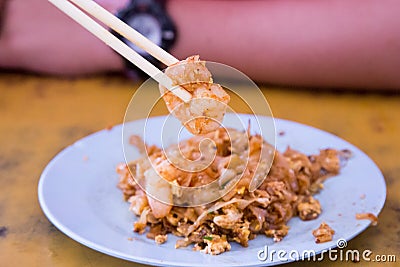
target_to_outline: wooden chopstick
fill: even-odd
[[[140,55],[120,40],[78,8],[67,0],[48,0],[54,5],[82,26],[117,52],[122,56],[134,64],[159,83],[185,102],[188,102],[191,98],[191,94],[179,86],[173,86],[172,80],[170,78]]]
[[[154,57],[167,66],[174,64],[179,62],[179,60],[167,52],[131,27],[98,4],[92,0],[68,0],[78,6],[83,10],[108,26],[142,49],[144,50]]]

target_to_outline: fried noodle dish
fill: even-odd
[[[321,150],[319,154],[308,156],[290,148],[283,153],[276,151],[271,168],[260,186],[254,192],[249,192],[249,185],[259,162],[261,147],[266,145],[270,151],[274,150],[258,135],[248,136],[248,148],[243,144],[243,150],[248,151],[249,159],[246,167],[240,165],[240,159],[234,164],[226,165],[229,157],[230,161],[241,156],[244,151],[234,151],[232,145],[228,140],[228,131],[221,130],[206,135],[216,143],[216,156],[212,164],[204,170],[195,174],[177,169],[167,160],[165,153],[178,149],[173,145],[164,152],[156,146],[145,146],[148,154],[128,164],[121,164],[117,169],[120,179],[118,186],[122,191],[126,200],[130,203],[130,210],[140,218],[134,224],[134,232],[144,233],[148,227],[147,237],[153,239],[159,244],[167,241],[167,234],[171,233],[182,238],[176,242],[175,248],[184,247],[194,243],[194,249],[214,255],[229,251],[231,247],[229,242],[236,242],[245,247],[249,241],[259,235],[265,235],[279,241],[288,234],[289,228],[287,224],[292,217],[298,216],[303,220],[312,220],[317,218],[321,212],[321,206],[318,200],[312,196],[324,187],[322,183],[326,178],[339,173],[341,160],[347,157],[347,151],[339,151],[332,149]],[[243,169],[241,178],[228,193],[218,200],[205,205],[193,207],[182,207],[165,204],[154,199],[145,192],[140,181],[152,179],[153,167],[168,181],[184,186],[193,187],[209,183],[220,178],[221,173],[225,172],[229,168],[236,170]],[[180,144],[180,148],[186,150],[182,153],[189,153],[193,159],[198,157],[198,145],[201,138],[194,136]],[[247,135],[232,129],[228,129],[231,135]],[[137,145],[143,149],[145,145],[139,143],[140,138],[136,137]],[[174,192],[167,192],[173,197]]]
[[[168,241],[168,233],[180,237],[174,247],[179,248],[193,245],[193,249],[215,255],[231,250],[230,242],[236,242],[245,247],[258,235],[270,236],[276,242],[280,241],[288,234],[289,228],[287,224],[292,217],[297,216],[302,220],[312,220],[318,217],[322,210],[319,201],[312,196],[323,188],[323,182],[326,178],[339,174],[341,163],[349,157],[349,152],[326,148],[315,155],[306,155],[289,147],[282,153],[277,151],[258,134],[250,134],[250,124],[247,131],[220,128],[216,121],[221,121],[225,111],[223,105],[229,101],[229,97],[220,86],[213,85],[210,73],[197,57],[190,57],[183,63],[190,63],[185,69],[178,65],[166,72],[176,84],[192,84],[185,87],[195,99],[210,98],[219,101],[215,102],[194,102],[185,104],[176,109],[182,103],[170,93],[163,96],[167,106],[182,122],[194,115],[208,113],[214,120],[201,118],[185,125],[189,132],[197,135],[163,149],[154,145],[145,144],[139,136],[132,136],[130,142],[137,147],[142,154],[140,158],[126,164],[121,164],[116,168],[120,178],[118,186],[122,191],[125,199],[130,203],[130,210],[139,218],[134,223],[133,230],[141,234],[146,233],[147,237],[160,244]],[[212,151],[212,161],[202,169],[190,171],[177,167],[174,163],[182,162],[181,153],[186,160],[201,162],[210,158],[200,152],[202,145],[205,151]],[[213,183],[217,186],[211,190],[195,190],[184,196],[176,187],[199,188]],[[198,199],[203,201],[201,205],[186,205]],[[204,147],[204,138],[213,141]],[[165,88],[160,87],[161,92],[165,92]],[[256,180],[257,187],[252,184]],[[215,193],[221,197],[215,198]]]

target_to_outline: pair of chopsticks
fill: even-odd
[[[122,56],[142,70],[147,74],[169,90],[175,95],[185,102],[188,102],[191,98],[191,94],[179,86],[173,86],[171,79],[160,70],[149,62],[139,54],[115,36],[89,16],[90,15],[97,19],[120,34],[133,43],[144,50],[167,66],[177,63],[179,60],[155,44],[135,30],[102,7],[92,0],[48,0],[55,6],[105,43]]]

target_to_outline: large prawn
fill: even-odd
[[[186,59],[168,67],[164,73],[172,79],[174,85],[182,87],[192,95],[192,99],[186,103],[169,91],[164,86],[160,85],[160,90],[164,100],[168,109],[186,128],[190,132],[195,135],[201,135],[209,133],[219,128],[224,116],[230,97],[220,85],[213,83],[212,75],[205,65],[205,62],[199,60],[199,56],[191,56]]]

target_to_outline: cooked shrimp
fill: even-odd
[[[171,205],[166,203],[172,203],[172,193],[171,188],[168,182],[158,175],[158,173],[152,168],[145,171],[145,186],[147,194],[147,199],[152,212],[155,218],[162,218],[166,216],[170,211],[172,207]]]
[[[167,68],[165,72],[172,80],[174,85],[178,85],[192,94],[192,98],[187,104],[160,84],[160,91],[166,104],[168,109],[192,134],[199,135],[205,134],[213,131],[219,128],[224,116],[230,97],[219,84],[214,84],[212,78],[211,74],[205,65],[205,62],[199,60],[199,56],[193,56]]]

